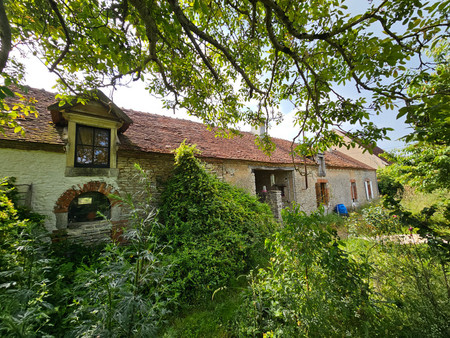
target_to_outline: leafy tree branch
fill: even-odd
[[[105,86],[115,86],[140,79],[145,81],[150,93],[162,97],[168,108],[182,107],[210,126],[225,130],[243,122],[253,125],[281,121],[276,109],[287,100],[295,106],[300,135],[303,131],[317,134],[306,147],[300,146],[294,150],[304,154],[340,141],[327,132],[332,126],[339,128],[345,123],[361,125],[354,133],[372,138],[369,143],[385,136],[387,128],[377,128],[368,122],[369,110],[378,115],[384,107],[393,108],[407,106],[419,96],[407,90],[412,77],[410,67],[424,70],[434,66],[423,54],[426,50],[448,36],[450,1],[369,1],[363,12],[355,15],[346,5],[346,1],[226,0],[168,0],[114,0],[108,1],[74,0],[69,2],[60,0],[35,0],[22,2],[7,2],[4,11],[12,28],[13,46],[30,48],[49,68],[60,76],[61,89],[69,89],[74,93]],[[356,99],[344,94],[342,85],[352,85],[364,98]]]

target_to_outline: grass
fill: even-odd
[[[168,324],[163,333],[163,337],[170,338],[181,337],[185,338],[190,337],[220,337],[218,338],[232,337],[233,326],[241,304],[243,288],[231,288],[217,291],[212,299],[202,304],[185,308],[182,312],[177,314]]]
[[[425,193],[417,191],[410,187],[405,187],[405,191],[403,195],[401,203],[404,208],[415,214],[419,213],[424,207],[429,207],[442,201],[450,197],[448,191],[442,190],[436,191],[432,193]]]
[[[424,208],[428,208],[432,206],[437,206],[437,210],[430,219],[433,224],[432,228],[443,238],[450,239],[450,225],[449,221],[445,216],[445,206],[450,200],[450,192],[447,190],[439,190],[432,193],[424,193],[412,190],[412,188],[406,187],[401,203],[404,208],[414,214],[419,214]]]
[[[382,326],[389,328],[385,336],[447,337],[450,333],[450,298],[448,286],[445,277],[445,269],[428,245],[400,244],[388,241],[380,242],[355,238],[349,238],[345,243],[345,249],[353,258],[367,262],[373,267],[371,274],[367,277],[372,289],[372,302],[377,304],[381,315]]]

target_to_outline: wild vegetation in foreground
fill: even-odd
[[[447,192],[438,192],[436,196],[410,194],[402,199],[387,193],[382,203],[369,206],[345,218],[324,214],[322,209],[308,216],[297,204],[283,212],[283,226],[275,226],[268,216],[268,209],[249,196],[222,183],[206,173],[194,156],[194,147],[182,146],[178,153],[178,168],[165,193],[168,201],[178,200],[175,210],[161,208],[161,215],[152,207],[149,199],[143,198],[136,201],[129,197],[121,199],[130,211],[130,226],[125,235],[129,245],[110,244],[88,249],[75,245],[51,245],[45,239],[41,216],[17,207],[14,189],[4,181],[0,196],[0,335],[7,337],[38,336],[99,337],[211,337],[264,336],[268,337],[319,336],[450,337],[450,300],[448,226]],[[420,210],[410,210],[409,205],[417,205],[413,198],[428,198],[430,203]],[[209,203],[199,203],[191,194],[196,192],[207,194]],[[415,243],[418,232],[426,238],[427,242]],[[185,189],[193,180],[199,184],[194,189]],[[209,228],[202,237],[202,225]],[[149,186],[143,174],[143,186]],[[238,209],[233,200],[241,201]],[[195,218],[187,215],[195,210]],[[187,179],[195,174],[197,180]]]

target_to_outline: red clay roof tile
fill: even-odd
[[[124,109],[125,113],[132,119],[133,123],[126,132],[119,136],[121,144],[119,149],[123,150],[162,153],[171,153],[184,139],[188,143],[197,145],[202,157],[211,158],[241,160],[271,163],[276,164],[287,164],[292,163],[291,150],[291,141],[273,138],[276,148],[270,157],[264,154],[255,144],[255,136],[248,132],[242,132],[242,135],[231,138],[216,137],[214,132],[208,130],[203,124],[181,119],[172,118],[164,116]],[[38,100],[36,108],[39,113],[39,117],[29,116],[19,120],[26,132],[25,137],[15,134],[10,130],[6,130],[6,135],[0,134],[0,139],[13,140],[49,144],[64,145],[62,138],[62,127],[56,126],[52,123],[51,112],[46,108],[55,102],[55,94],[42,90],[30,88],[27,95],[34,97]],[[335,150],[325,154],[327,167],[353,168],[360,169],[372,169],[366,165]],[[315,165],[313,161],[307,159],[307,163]],[[297,158],[296,162],[301,162],[301,159]]]

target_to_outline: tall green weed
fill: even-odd
[[[250,290],[243,310],[243,314],[237,325],[241,335],[258,335],[265,334],[283,337],[306,336],[342,336],[351,335],[358,336],[366,334],[369,330],[376,314],[370,303],[370,293],[367,277],[371,269],[367,264],[358,262],[351,258],[341,248],[335,232],[324,222],[323,209],[309,215],[301,211],[297,204],[290,209],[283,210],[283,227],[270,239],[266,240],[266,246],[271,254],[270,265],[250,275]]]
[[[43,227],[43,223],[19,218],[25,213],[19,213],[8,195],[10,190],[0,190],[0,285],[0,333],[1,337],[66,336],[88,337],[97,336],[120,337],[155,336],[168,314],[167,272],[170,268],[164,256],[164,247],[158,243],[153,230],[160,225],[156,222],[156,211],[146,190],[149,186],[147,176],[140,170],[143,193],[137,201],[131,196],[119,197],[123,209],[127,209],[129,222],[122,235],[125,245],[115,242],[101,248],[86,248],[68,243],[51,245],[48,234]],[[30,213],[33,220],[42,220],[41,216]]]
[[[143,194],[138,198],[128,195],[124,197],[111,196],[122,203],[122,208],[129,210],[127,226],[123,230],[122,240],[125,246],[118,242],[113,242],[106,246],[96,263],[91,265],[83,265],[77,269],[74,284],[74,298],[73,302],[74,310],[69,318],[71,327],[75,327],[71,332],[76,336],[90,337],[94,336],[121,337],[142,337],[155,336],[167,316],[169,300],[167,296],[166,287],[168,282],[167,275],[170,267],[164,257],[164,246],[160,245],[154,234],[156,228],[161,227],[156,218],[156,210],[152,202],[149,180],[141,168],[137,165]]]
[[[43,217],[23,209],[19,210],[14,203],[16,195],[12,180],[1,178],[0,183],[0,311],[0,335],[7,337],[45,335],[52,331],[50,317],[55,311],[53,304],[49,301],[49,292],[50,286],[49,273],[53,261],[49,256],[48,244],[46,240],[48,235],[43,225]],[[25,214],[29,215],[31,219],[23,218]]]

